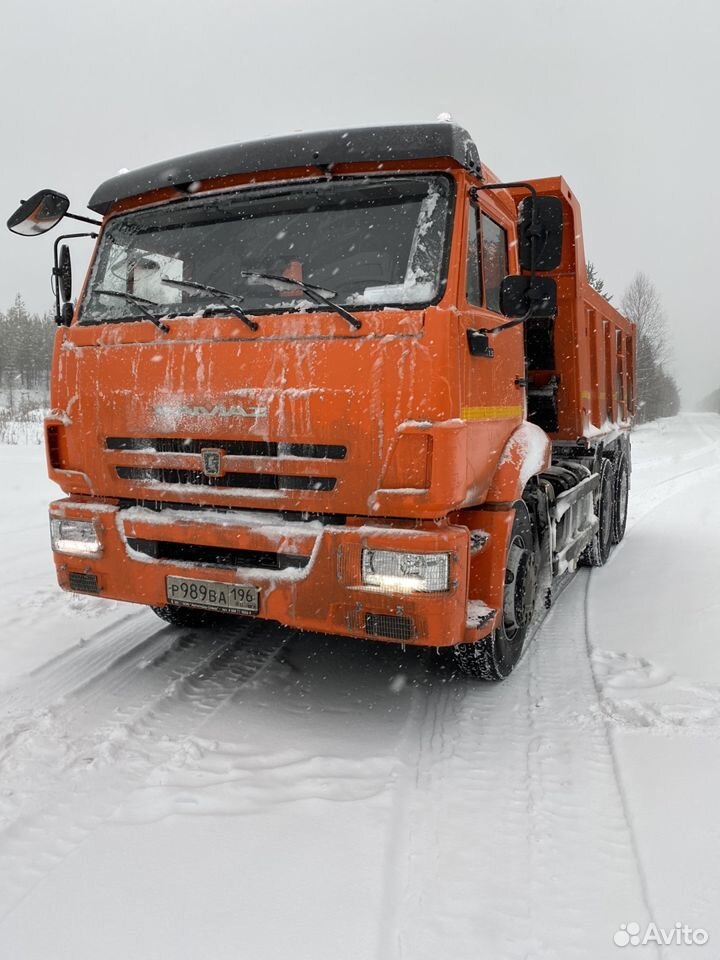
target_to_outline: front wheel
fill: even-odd
[[[538,588],[536,540],[532,522],[527,506],[522,500],[515,504],[515,517],[506,556],[505,575],[502,616],[499,624],[489,637],[476,643],[462,643],[453,648],[455,663],[460,672],[468,677],[496,681],[504,679],[510,674],[522,657],[534,615]]]
[[[201,628],[215,626],[228,620],[231,615],[195,608],[170,605],[150,607],[160,619],[173,625],[183,627],[196,627]]]

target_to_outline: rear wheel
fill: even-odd
[[[595,496],[595,511],[599,524],[592,541],[582,554],[581,560],[584,565],[596,567],[604,565],[608,560],[613,544],[613,536],[615,493],[615,474],[612,463],[608,458],[603,458],[600,467],[600,483]]]
[[[455,663],[460,672],[469,677],[496,681],[503,679],[509,675],[522,657],[533,618],[538,588],[538,574],[536,556],[536,540],[532,522],[527,506],[522,500],[515,504],[516,511],[506,557],[505,580],[502,615],[499,625],[489,637],[476,643],[462,643],[453,648]]]
[[[629,471],[627,459],[623,455],[618,461],[615,469],[612,543],[617,544],[624,538],[627,522],[629,491]]]

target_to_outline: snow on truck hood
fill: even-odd
[[[149,340],[142,342],[79,345],[71,341],[62,349],[53,406],[70,421],[66,428],[70,451],[68,468],[85,474],[95,495],[139,500],[152,498],[251,507],[261,501],[264,508],[330,513],[367,513],[369,499],[382,485],[382,476],[400,423],[424,419],[418,404],[423,402],[430,373],[420,337],[389,337],[374,339],[359,350],[351,339],[329,338],[306,341]],[[222,462],[218,474],[204,474],[203,450],[219,449]],[[392,390],[377,389],[384,380],[393,384]],[[74,335],[81,339],[88,337],[87,328]]]

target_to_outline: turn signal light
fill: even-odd
[[[59,470],[67,469],[64,430],[61,424],[53,423],[47,423],[45,427],[46,443],[46,447],[48,462],[51,468]]]

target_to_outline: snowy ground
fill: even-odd
[[[504,685],[475,684],[451,679],[420,652],[404,654],[393,646],[240,627],[215,637],[164,626],[141,608],[64,595],[54,586],[45,507],[54,494],[38,446],[0,447],[0,576],[0,957],[15,960],[238,960],[506,960],[603,960],[623,954],[612,940],[622,924],[653,922],[675,937],[676,923],[708,931],[707,946],[636,946],[635,953],[649,957],[720,957],[720,599],[715,584],[720,567],[720,416],[690,415],[636,430],[631,522],[626,540],[603,570],[581,572],[561,597],[519,671]]]

